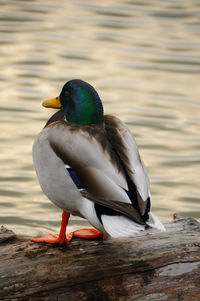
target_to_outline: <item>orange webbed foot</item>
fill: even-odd
[[[66,229],[70,215],[68,212],[64,211],[63,211],[62,215],[62,219],[60,231],[59,235],[51,233],[43,237],[36,238],[32,238],[31,241],[36,242],[40,242],[52,244],[59,244],[61,245],[65,243],[69,244],[69,241],[72,239],[73,235],[68,234],[66,237]]]
[[[68,244],[74,237],[76,238],[89,239],[93,239],[101,237],[104,239],[106,238],[106,234],[101,232],[98,230],[94,228],[82,228],[84,229],[79,229],[69,233],[65,235],[65,236],[61,238],[59,235],[51,233],[43,237],[33,238],[30,239],[31,241],[36,242],[46,243],[53,244],[59,244],[61,245],[65,243]]]
[[[73,237],[76,237],[86,239],[94,239],[100,237],[101,237],[105,238],[106,236],[105,234],[94,228],[82,228],[84,229],[79,229],[73,232]]]
[[[105,234],[94,228],[89,228],[79,229],[73,232],[66,234],[66,229],[70,215],[67,211],[63,211],[62,215],[62,219],[60,231],[59,235],[51,233],[43,237],[33,238],[29,239],[34,242],[54,244],[58,244],[63,245],[64,243],[69,244],[73,237],[76,237],[86,239],[94,239],[99,237],[106,238],[106,234]]]
[[[29,239],[34,242],[39,242],[53,244],[63,244],[65,241],[68,245],[68,241],[66,237],[66,235],[64,238],[60,238],[58,234],[55,234],[51,233],[43,237],[33,238]]]

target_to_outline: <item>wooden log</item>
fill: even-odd
[[[150,229],[132,238],[97,240],[86,240],[74,239],[69,246],[62,247],[34,243],[23,239],[17,238],[13,235],[2,241],[0,245],[0,301],[37,300],[51,301],[82,300],[118,300],[122,301],[133,300],[145,301],[166,300],[200,300],[200,225],[196,220],[189,218],[165,224],[167,231],[161,233],[155,230]],[[5,227],[2,235],[6,235]]]

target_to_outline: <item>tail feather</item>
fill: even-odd
[[[166,230],[164,226],[155,215],[151,212],[149,212],[148,215],[149,215],[149,219],[146,222],[147,225],[153,228],[155,228],[161,231],[166,231]]]
[[[118,215],[119,216],[114,216],[102,215],[101,219],[102,219],[103,226],[105,230],[111,237],[116,237],[114,238],[121,237],[129,237],[133,236],[141,231],[145,230],[145,225],[141,225],[131,220],[124,216]]]
[[[145,230],[145,225],[142,225],[135,222],[124,216],[120,215],[114,216],[102,215],[101,218],[103,226],[108,235],[115,238],[120,237],[129,237],[133,236],[141,231]],[[161,231],[166,231],[164,226],[163,225],[156,216],[151,213],[149,213],[149,219],[146,223],[149,227],[155,228]]]

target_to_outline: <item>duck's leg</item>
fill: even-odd
[[[72,239],[73,235],[74,234],[69,233],[66,238],[66,229],[70,215],[68,212],[64,211],[63,211],[62,215],[62,219],[60,231],[58,235],[57,234],[53,234],[51,233],[43,237],[35,238],[31,238],[31,241],[38,242],[43,242],[53,244],[64,244],[65,241],[68,245],[68,242]],[[71,236],[69,235],[71,234]]]
[[[62,219],[61,226],[59,234],[55,234],[51,233],[43,237],[33,238],[31,238],[31,241],[36,242],[40,242],[54,244],[64,244],[64,242],[68,244],[72,239],[74,237],[82,238],[87,239],[92,239],[97,238],[102,236],[104,238],[107,236],[103,233],[94,228],[87,228],[75,230],[74,232],[69,232],[71,233],[66,234],[66,230],[68,222],[70,215],[67,211],[63,211],[62,215]]]

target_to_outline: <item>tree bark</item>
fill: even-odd
[[[2,228],[0,232],[0,301],[37,300],[52,301],[57,300],[61,301],[74,300],[118,300],[122,301],[133,300],[145,301],[166,300],[200,300],[200,225],[196,220],[189,218],[176,221],[165,225],[167,230],[165,233],[150,229],[132,238],[97,240],[86,240],[74,239],[69,246],[53,246],[41,243],[34,243],[24,239],[16,237],[13,232]]]

